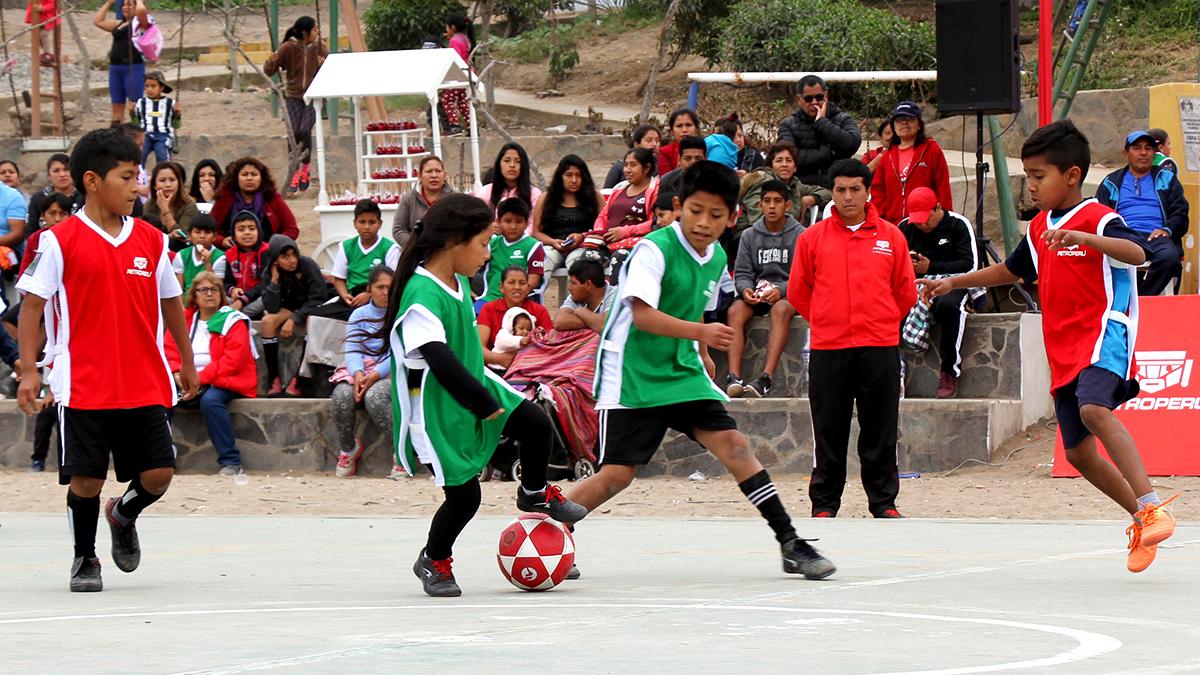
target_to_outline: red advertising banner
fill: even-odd
[[[1155,476],[1200,476],[1200,372],[1193,374],[1194,362],[1200,359],[1200,295],[1144,297],[1140,299],[1140,318],[1134,357],[1134,368],[1141,390],[1139,396],[1117,409],[1116,414],[1132,435],[1149,474]],[[1052,477],[1077,477],[1081,474],[1066,460],[1060,434],[1056,441]]]

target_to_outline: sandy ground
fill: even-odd
[[[1008,463],[1001,466],[968,466],[957,471],[902,480],[899,508],[909,517],[961,518],[1109,520],[1123,518],[1123,512],[1083,480],[1052,479],[1047,465],[1052,456],[1053,434],[1044,427],[1035,427],[1024,437],[1019,436],[996,453],[994,464],[1016,449]],[[398,481],[375,478],[338,479],[329,474],[251,474],[246,485],[213,475],[178,475],[167,497],[153,507],[153,513],[208,515],[414,516],[431,514],[440,502],[440,492],[427,477]],[[600,508],[599,513],[632,517],[647,515],[682,518],[751,516],[755,513],[728,477],[697,481],[669,478],[638,479],[628,490]],[[0,473],[0,511],[57,512],[63,508],[64,494],[54,473],[33,474],[8,470]],[[1172,510],[1182,520],[1200,519],[1200,478],[1153,478],[1154,486],[1164,497],[1182,491]],[[807,475],[782,475],[774,477],[787,506],[798,516],[808,514]],[[494,515],[512,514],[515,482],[485,482],[482,513]],[[866,517],[866,498],[856,481],[848,484],[841,517]],[[110,481],[104,496],[119,496],[122,487]]]

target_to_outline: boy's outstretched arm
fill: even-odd
[[[1018,282],[1022,279],[1012,272],[1005,263],[997,263],[978,271],[965,274],[937,280],[917,279],[916,283],[920,286],[920,302],[929,303],[933,298],[944,295],[956,289],[965,288],[999,286]]]
[[[1048,230],[1043,237],[1051,250],[1077,245],[1083,245],[1093,249],[1107,256],[1129,265],[1140,265],[1146,261],[1146,251],[1142,246],[1126,238],[1118,238],[1071,230]]]
[[[667,337],[697,341],[704,345],[723,351],[727,350],[731,343],[734,334],[732,329],[725,324],[715,323],[706,324],[679,319],[656,309],[637,297],[630,298],[634,325],[640,330],[650,333]]]

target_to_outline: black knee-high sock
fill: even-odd
[[[451,558],[453,545],[459,535],[476,513],[481,503],[481,489],[477,478],[462,485],[444,487],[445,500],[433,517],[427,541],[426,552],[431,559],[438,560]]]
[[[273,337],[269,338],[264,337],[262,340],[264,351],[264,358],[266,363],[268,375],[268,385],[279,377],[279,370],[278,358],[279,350],[278,339]]]
[[[127,525],[139,516],[143,510],[160,499],[162,495],[149,492],[140,482],[140,477],[135,476],[131,482],[126,492],[118,502],[112,512],[113,518],[122,526]]]
[[[79,497],[68,489],[67,500],[68,518],[74,542],[74,557],[95,557],[95,543],[100,507],[100,499],[99,495],[89,498]]]
[[[521,486],[529,493],[539,491],[546,487],[549,456],[552,448],[554,430],[550,419],[541,408],[528,401],[524,401],[513,411],[505,425],[504,434],[518,442],[522,471]]]
[[[737,485],[747,498],[760,512],[774,532],[777,540],[782,543],[795,539],[797,535],[790,518],[785,509],[777,493],[777,489],[765,469]]]

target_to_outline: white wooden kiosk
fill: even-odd
[[[374,153],[379,141],[394,142],[406,149],[413,145],[425,145],[426,132],[432,140],[432,152],[442,157],[442,132],[436,112],[440,93],[444,89],[469,88],[470,69],[453,49],[346,52],[332,54],[326,59],[304,96],[306,103],[333,98],[350,99],[354,123],[356,182],[358,194],[365,194],[373,185],[388,185],[390,191],[400,193],[415,186],[417,164],[429,152],[380,155]],[[362,114],[365,96],[424,95],[430,104],[429,128],[366,132]],[[319,197],[317,211],[320,217],[322,241],[313,257],[324,264],[323,253],[337,243],[355,235],[353,227],[353,205],[331,205],[326,172],[324,127],[319,113],[315,123]],[[480,186],[478,127],[473,103],[470,107],[470,147],[475,186]],[[384,163],[400,161],[406,166],[408,178],[376,179],[371,177],[373,169]],[[385,233],[389,232],[397,204],[381,204]]]

